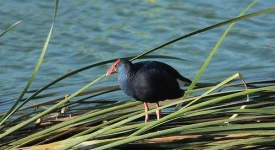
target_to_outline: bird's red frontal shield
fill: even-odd
[[[112,74],[117,72],[117,65],[120,63],[121,59],[119,59],[114,63],[112,65],[108,70],[106,74],[106,76],[108,76]]]

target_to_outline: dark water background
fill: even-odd
[[[104,0],[100,1],[92,0],[76,0],[72,1],[59,1],[58,15],[50,43],[42,65],[36,78],[29,90],[36,90],[57,78],[67,73],[90,64],[114,58],[136,55],[146,51],[172,39],[207,26],[235,17],[253,1],[231,0],[186,1],[178,0],[173,1],[157,0],[125,1],[117,0]],[[12,1],[0,1],[0,32],[16,21],[23,20],[18,26],[0,38],[0,112],[5,111],[18,96],[23,89],[32,73],[50,28],[54,11],[54,1],[37,1],[14,0]],[[275,13],[273,13],[238,22],[225,40],[199,82],[219,82],[237,72],[241,72],[247,81],[260,80],[270,80],[275,78]],[[204,61],[226,28],[226,26],[184,39],[152,54],[160,55],[175,56],[189,61],[187,62],[172,60],[162,60],[178,69],[184,76],[193,79]],[[59,97],[68,93],[72,93],[106,72],[109,66],[105,65],[82,72],[65,80],[51,88],[46,92],[58,92],[54,97]],[[262,0],[249,10],[248,13],[275,6],[275,0]],[[101,81],[96,86],[115,84],[116,77],[112,76]],[[109,99],[120,98],[107,96],[101,99]],[[50,100],[45,97],[44,101]]]

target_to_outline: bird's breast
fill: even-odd
[[[122,91],[124,92],[129,96],[134,97],[134,93],[131,83],[130,79],[128,78],[123,77],[119,76],[118,79],[118,83]]]

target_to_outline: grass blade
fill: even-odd
[[[55,23],[56,15],[57,17],[58,0],[56,0],[55,5],[55,10],[54,17],[50,30],[46,39],[45,43],[38,60],[33,72],[27,83],[27,84],[23,90],[18,98],[13,105],[9,110],[1,119],[0,125],[1,125],[14,113],[12,113],[13,111],[25,94],[33,81],[35,79],[36,75],[37,74],[42,62],[48,46],[52,33],[53,28]]]
[[[12,29],[17,25],[20,23],[21,23],[21,21],[17,21],[17,22],[13,24],[3,31],[0,35],[1,38],[5,33],[6,33]]]
[[[205,61],[197,74],[191,84],[186,91],[183,97],[183,99],[186,98],[190,90],[191,91],[195,86],[195,85],[198,81],[202,75],[208,65],[214,56],[221,44],[229,32],[233,27],[235,24],[236,23],[231,23],[229,26],[218,41],[213,49],[206,60]],[[237,18],[242,17],[248,9],[252,7],[257,1],[254,1],[254,2],[244,9]],[[181,106],[183,104],[179,104],[176,108],[177,111]]]

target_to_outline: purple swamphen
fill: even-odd
[[[139,101],[144,102],[145,112],[149,111],[148,103],[156,103],[157,111],[156,110],[157,119],[160,119],[161,115],[161,112],[159,108],[159,101],[163,101],[169,99],[174,99],[182,97],[184,92],[181,88],[180,90],[179,82],[187,83],[191,84],[191,80],[184,77],[177,71],[173,68],[167,64],[161,62],[155,61],[145,61],[133,63],[125,59],[119,59],[107,70],[106,76],[110,75],[117,72],[118,74],[118,82],[121,89],[128,95]],[[145,122],[149,121],[149,114],[146,114],[145,118]]]

